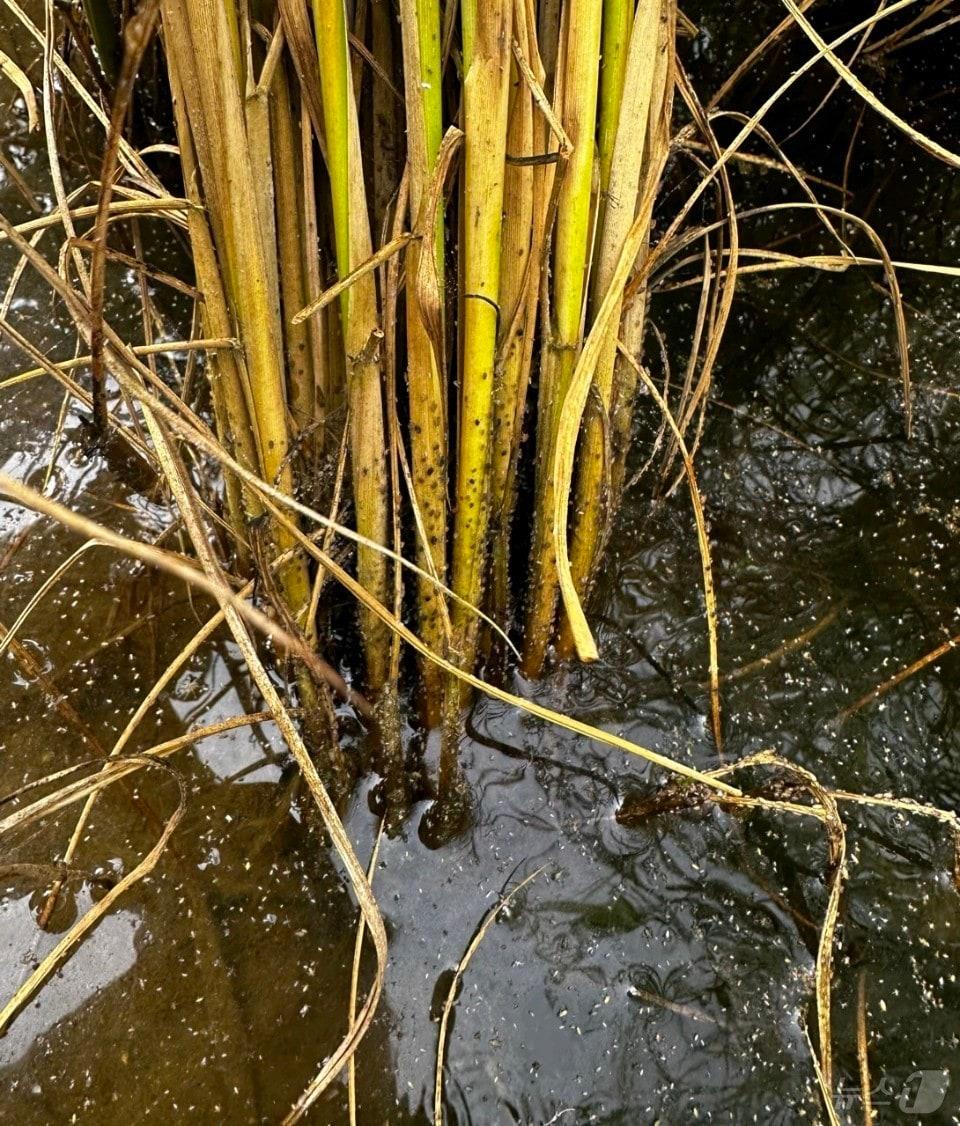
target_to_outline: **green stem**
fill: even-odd
[[[379,353],[380,328],[375,283],[372,275],[366,273],[340,295],[349,413],[351,462],[357,531],[368,539],[386,545],[388,537],[388,516],[386,446]],[[356,105],[353,95],[344,0],[314,0],[313,4],[338,271],[343,277],[373,254],[367,208]],[[389,637],[384,625],[367,610],[361,614],[365,643],[368,687],[375,695],[389,678]],[[381,552],[361,545],[358,549],[358,577],[363,587],[382,603],[389,597],[386,561]]]
[[[555,538],[553,524],[554,502],[553,461],[560,413],[582,343],[581,332],[591,229],[593,172],[598,91],[602,6],[594,0],[571,0],[567,13],[567,31],[564,55],[562,124],[574,147],[561,183],[554,241],[553,312],[552,338],[543,344],[548,377],[541,380],[538,427],[538,468],[533,569],[523,657],[524,673],[529,676],[539,675],[552,634],[558,591]]]

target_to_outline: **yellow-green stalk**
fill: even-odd
[[[388,532],[388,511],[385,452],[386,448],[379,355],[380,333],[374,277],[368,273],[341,294],[340,304],[349,415],[351,465],[357,531],[369,540],[386,545]],[[338,270],[344,276],[372,255],[356,105],[352,85],[344,0],[314,0],[313,6]],[[385,626],[366,610],[362,616],[368,687],[375,694],[388,679],[389,645]],[[386,561],[382,553],[362,545],[358,547],[358,578],[366,590],[383,604],[389,599]]]
[[[595,0],[571,0],[566,12],[566,34],[563,46],[562,107],[561,122],[574,147],[562,177],[554,238],[551,324],[543,346],[544,362],[538,399],[537,472],[534,549],[523,655],[523,670],[527,676],[539,675],[553,632],[558,592],[555,539],[553,526],[554,496],[553,466],[556,431],[562,405],[581,348],[586,278],[590,247],[602,5]]]
[[[490,441],[500,294],[501,237],[510,68],[509,55],[513,4],[508,0],[467,0],[461,5],[465,29],[469,26],[472,54],[464,56],[463,111],[464,128],[463,219],[463,242],[461,255],[462,345],[453,554],[453,590],[473,606],[479,605],[482,595],[486,537],[489,513]],[[476,617],[457,605],[454,611],[455,641],[464,667],[472,667],[476,637]]]
[[[602,227],[602,211],[608,191],[615,142],[621,117],[621,105],[629,48],[634,20],[634,0],[604,0],[602,31],[598,131],[598,149],[600,204],[600,223]],[[644,8],[644,0],[640,0],[639,7]]]
[[[453,590],[466,602],[477,607],[482,599],[489,511],[490,439],[499,312],[501,236],[510,70],[512,0],[462,0],[461,9],[465,40],[463,98],[464,165],[463,169],[461,274],[462,344],[452,571]],[[445,684],[444,733],[439,775],[440,803],[455,797],[459,781],[456,753],[458,734],[454,726],[462,694],[461,684],[450,677]],[[477,618],[456,603],[453,616],[454,658],[465,669],[473,669],[477,640]]]
[[[434,299],[442,321],[444,262],[442,208],[438,216],[436,237],[431,245],[411,245],[406,254],[406,277],[407,376],[409,399],[411,467],[415,497],[426,542],[417,536],[417,560],[421,568],[446,581],[447,521],[446,511],[447,415],[441,356],[437,355],[423,316],[415,284],[422,254],[433,254],[438,282]],[[403,49],[411,220],[416,224],[440,148],[442,133],[440,14],[438,0],[399,0]],[[436,588],[424,580],[418,584],[419,634],[432,649],[445,651],[444,621]],[[431,661],[420,662],[423,685],[421,713],[428,728],[438,725],[443,676]]]
[[[491,456],[491,523],[490,536],[492,552],[490,606],[493,619],[505,623],[509,606],[509,545],[511,524],[516,498],[516,469],[522,435],[523,418],[532,360],[539,286],[540,244],[535,238],[536,219],[542,209],[543,167],[528,162],[536,152],[535,139],[534,105],[531,91],[515,61],[512,69],[505,180],[506,207],[502,237],[501,266],[501,333],[496,377]],[[526,4],[517,4],[514,14],[514,37],[524,58],[529,60],[532,54]]]
[[[665,75],[673,33],[672,0],[640,0],[630,39],[616,133],[608,167],[608,193],[599,240],[597,260],[591,284],[590,313],[595,315],[607,291],[627,234],[634,221],[641,188],[652,174],[658,176],[665,156],[650,125],[662,119]],[[617,361],[617,342],[622,328],[619,308],[605,339],[594,378],[597,408],[587,413],[578,458],[578,473],[572,519],[573,532],[570,556],[574,582],[582,601],[585,597],[603,541],[614,499],[611,483],[613,439],[610,422],[613,405],[614,371]],[[641,300],[628,314],[632,340],[642,343],[644,305]],[[564,658],[573,652],[573,640],[564,618],[559,633],[558,654]],[[638,138],[647,138],[644,144],[638,144]]]
[[[270,101],[270,76],[265,74],[259,83],[249,23],[244,19],[245,45],[245,88],[243,105],[246,123],[246,136],[252,173],[251,182],[261,244],[264,250],[263,263],[267,298],[282,363],[283,326],[280,317],[280,287],[273,171]],[[275,56],[272,52],[263,68],[274,73]]]

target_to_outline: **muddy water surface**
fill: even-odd
[[[614,818],[623,799],[662,780],[640,761],[547,727],[497,703],[479,702],[470,719],[463,757],[477,802],[473,830],[436,852],[420,843],[418,806],[404,835],[383,841],[373,881],[389,931],[391,956],[380,1013],[357,1058],[361,1123],[429,1123],[439,1011],[460,957],[502,891],[541,868],[487,935],[466,972],[448,1040],[446,1099],[450,1123],[792,1122],[823,1119],[808,1040],[817,929],[825,908],[827,848],[816,824],[709,809],[659,815],[629,828]],[[960,659],[947,655],[837,726],[840,710],[960,629],[958,291],[950,281],[903,271],[914,373],[914,438],[906,442],[889,305],[861,271],[824,276],[803,272],[745,278],[719,364],[698,468],[711,526],[720,615],[720,647],[723,705],[727,760],[771,746],[841,789],[899,794],[954,810],[960,805]],[[0,1119],[12,1122],[276,1122],[343,1034],[357,914],[276,731],[267,724],[214,737],[169,759],[187,795],[186,814],[156,872],[129,893],[0,1039]],[[957,1121],[960,901],[952,881],[952,842],[935,820],[846,807],[851,867],[836,944],[834,1047],[844,1120],[862,1121],[856,1047],[858,990],[863,987],[878,1121]],[[82,555],[18,632],[34,671],[8,652],[0,665],[0,791],[107,752],[150,684],[211,613],[203,603],[97,546]],[[649,474],[629,493],[594,608],[602,660],[517,690],[703,769],[718,762],[706,721],[706,651],[700,573],[689,504],[682,488],[653,504]],[[0,884],[0,981],[5,1000],[74,919],[150,848],[177,802],[177,781],[157,770],[98,801],[47,932],[35,926],[52,871],[74,828],[77,806],[5,843]],[[0,429],[1,468],[126,533],[155,539],[170,518],[146,484],[89,452],[75,404],[57,436],[62,393],[48,380],[5,389]],[[960,208],[955,177],[865,119],[851,209],[868,213],[898,259],[956,263]],[[138,730],[132,750],[258,706],[232,644],[220,636],[193,659]],[[9,626],[45,578],[80,541],[9,503],[0,505],[0,622]],[[947,144],[956,124],[935,100],[956,78],[945,47],[935,82],[909,51],[881,81]],[[789,150],[808,170],[837,179],[858,108],[840,92]],[[707,9],[686,61],[705,91],[717,86],[748,31]],[[63,314],[27,276],[11,309],[38,346],[68,357],[74,342]],[[697,289],[665,289],[651,306],[682,371]],[[45,208],[51,199],[42,149],[19,147],[23,123],[10,116],[4,141]],[[346,817],[361,858],[369,856],[378,824],[362,791]],[[809,226],[810,215],[746,225],[740,241],[757,247]],[[824,74],[776,121],[779,136],[802,123],[831,85]],[[739,174],[741,200],[796,198],[796,189],[757,173]],[[344,1084],[335,1084],[311,1116],[318,1123],[346,1121]],[[29,217],[17,188],[3,180],[3,212]],[[3,342],[0,377],[22,370],[26,359]],[[657,418],[641,399],[637,440],[647,442]],[[756,106],[764,80],[745,84],[738,105]],[[359,746],[360,727],[344,711],[345,743]],[[120,290],[115,318],[138,316]],[[90,174],[70,158],[71,183]],[[161,249],[170,236],[143,226]]]

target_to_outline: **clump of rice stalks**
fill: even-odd
[[[563,654],[595,655],[587,629],[572,629],[558,598],[565,566],[573,568],[565,602],[586,597],[624,475],[636,378],[634,366],[642,354],[644,286],[626,295],[633,262],[616,271],[630,229],[643,228],[632,258],[643,256],[660,177],[670,148],[676,13],[670,0],[604,6],[574,0],[556,11],[510,0],[459,6],[459,30],[436,2],[404,3],[398,26],[336,0],[317,0],[309,16],[299,5],[190,4],[169,0],[158,5],[180,158],[203,336],[236,339],[239,347],[207,356],[214,434],[223,453],[284,497],[327,504],[335,496],[354,530],[357,581],[372,601],[401,607],[404,577],[396,557],[390,594],[388,548],[416,559],[417,632],[427,647],[467,674],[502,644],[500,632],[481,629],[485,610],[503,625],[522,624],[524,672],[539,675],[554,640]],[[255,570],[275,616],[310,648],[322,648],[322,569],[297,547],[296,519],[276,519],[255,483],[226,468],[224,518],[235,534],[234,559],[241,572]],[[445,718],[437,786],[441,810],[464,809],[465,795],[457,761],[460,717],[468,692],[429,660],[420,664],[420,714],[428,729]],[[365,694],[379,709],[384,762],[396,760],[397,663],[383,622],[360,607]],[[337,748],[327,686],[295,659],[297,692],[336,793],[348,786],[348,768]],[[384,97],[400,100],[397,71],[401,71],[408,161],[401,177],[382,150]],[[576,469],[580,422],[567,399],[573,377],[587,362],[593,387]],[[510,561],[518,500],[530,513],[531,566],[527,574]],[[325,487],[322,470],[340,449],[349,467],[349,489]],[[557,507],[573,486],[571,561]],[[106,426],[101,373],[94,402],[100,427]],[[603,309],[597,356],[584,346]],[[397,368],[405,378],[407,396],[390,401]],[[535,386],[535,437],[523,442]],[[264,562],[272,550],[288,559],[275,573]]]
[[[32,366],[4,377],[0,388],[48,375],[91,417],[103,450],[152,474],[190,548],[178,551],[125,538],[16,481],[0,481],[2,492],[103,546],[164,570],[210,596],[219,608],[148,693],[98,770],[0,820],[0,834],[83,801],[64,863],[68,865],[99,791],[204,736],[204,730],[134,757],[121,754],[143,717],[188,657],[226,623],[267,709],[238,719],[237,725],[272,717],[294,755],[348,873],[377,953],[377,975],[341,1043],[291,1114],[301,1115],[349,1062],[376,1008],[387,950],[383,920],[336,811],[357,771],[339,745],[334,699],[348,703],[376,738],[388,814],[394,823],[409,798],[399,720],[401,701],[415,698],[423,730],[443,729],[435,791],[440,825],[456,823],[468,804],[457,756],[463,709],[477,690],[570,730],[637,755],[693,785],[683,795],[772,810],[822,823],[830,844],[829,902],[817,960],[818,1075],[831,1108],[830,974],[846,855],[838,803],[860,801],[899,808],[895,801],[831,792],[801,769],[767,754],[749,761],[789,778],[772,794],[747,795],[729,780],[739,763],[706,774],[517,696],[480,675],[512,650],[529,678],[561,659],[598,657],[585,610],[626,480],[636,398],[643,393],[662,424],[643,468],[659,459],[664,492],[686,480],[701,561],[710,713],[718,752],[722,743],[718,625],[707,516],[695,473],[713,370],[740,273],[789,268],[880,270],[895,314],[907,433],[910,427],[910,373],[897,269],[870,226],[821,199],[763,128],[767,112],[817,62],[826,65],[873,109],[935,157],[956,166],[960,159],[879,102],[835,52],[908,6],[898,0],[826,43],[795,3],[766,44],[797,28],[812,52],[724,146],[713,131],[722,110],[701,103],[677,58],[678,26],[687,27],[673,0],[373,0],[254,0],[141,0],[120,24],[110,4],[89,0],[83,67],[64,60],[52,2],[39,29],[14,0],[3,4],[44,50],[39,84],[2,52],[0,70],[25,103],[30,127],[42,121],[56,209],[16,225],[0,215],[0,234],[18,258],[0,305],[0,329]],[[645,354],[651,285],[700,287],[691,348],[679,383],[656,382]],[[28,267],[44,280],[78,326],[78,357],[51,361],[9,314],[19,278]],[[811,212],[837,251],[807,258],[740,246],[740,222],[790,206]],[[58,149],[56,100],[67,85],[104,130],[98,178],[67,187]],[[124,890],[153,869],[182,812],[182,799],[144,861],[67,934],[0,1013],[3,1028]],[[799,201],[738,212],[729,172],[741,160],[794,180]],[[145,261],[139,223],[164,221],[185,240],[192,277],[177,278]],[[142,308],[142,341],[113,324],[108,265],[117,261],[135,274]],[[169,95],[171,119],[142,144],[139,67],[151,51],[163,61],[153,100]],[[191,331],[155,338],[164,317],[147,279],[192,301]],[[687,198],[654,222],[672,159],[696,170]],[[328,578],[351,594],[357,621],[335,631]],[[891,52],[920,33],[921,19],[876,44]],[[763,53],[759,49],[730,77],[722,96]],[[157,366],[162,354],[190,357],[183,368]],[[853,252],[851,232],[867,236],[870,255]],[[401,661],[401,641],[418,654],[416,668]],[[701,222],[702,199],[716,203],[714,221]],[[901,679],[938,656],[943,647],[897,675]],[[756,137],[769,152],[742,151]]]

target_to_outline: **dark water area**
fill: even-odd
[[[642,760],[571,735],[494,701],[479,700],[470,717],[462,754],[476,803],[472,830],[437,851],[419,840],[420,804],[403,835],[382,841],[373,880],[391,945],[381,1009],[357,1056],[359,1122],[404,1126],[431,1122],[439,1013],[457,963],[500,894],[541,868],[486,935],[465,973],[446,1048],[447,1123],[587,1124],[826,1121],[806,1031],[815,1038],[814,973],[818,929],[827,904],[827,841],[815,821],[705,807],[620,823],[621,802],[665,780]],[[865,694],[960,631],[960,345],[960,290],[955,279],[900,268],[913,374],[913,436],[907,442],[891,309],[877,270],[796,270],[743,275],[720,356],[697,468],[711,530],[717,596],[725,760],[772,748],[835,788],[960,808],[960,658],[951,651],[837,725],[834,718]],[[0,1038],[0,1121],[264,1123],[280,1119],[344,1034],[357,911],[275,727],[266,724],[220,734],[169,758],[187,794],[185,815],[156,871],[129,892]],[[833,1040],[840,1121],[863,1122],[857,1050],[858,990],[863,988],[876,1122],[960,1122],[960,908],[948,828],[932,818],[845,805],[849,865],[835,945]],[[84,551],[17,633],[43,680],[6,652],[0,660],[0,794],[97,755],[64,711],[72,707],[107,752],[158,675],[210,616],[209,605],[100,546]],[[602,659],[514,689],[702,770],[718,765],[707,719],[707,655],[701,575],[689,500],[682,486],[664,497],[651,471],[628,492],[592,615]],[[960,199],[956,172],[921,152],[841,87],[807,124],[835,80],[821,67],[797,84],[767,122],[793,160],[808,173],[837,182],[855,128],[848,208],[872,223],[896,261],[959,265]],[[177,784],[162,771],[141,771],[130,790],[115,785],[96,804],[48,931],[35,925],[51,869],[72,834],[78,806],[4,840],[0,869],[0,986],[4,1003],[75,918],[151,848],[177,801]],[[2,389],[0,469],[127,534],[153,540],[169,526],[168,509],[116,465],[88,451],[75,403],[56,432],[64,394],[48,379]],[[136,731],[132,752],[260,706],[234,646],[219,633],[186,666]],[[871,87],[917,127],[956,149],[959,29],[952,27],[869,70]],[[6,501],[0,504],[0,622],[7,628],[80,539]],[[701,30],[680,52],[693,84],[705,100],[783,9],[705,4],[685,12]],[[38,347],[68,357],[74,338],[65,313],[27,273],[10,311]],[[807,254],[835,252],[808,210],[744,221],[740,244]],[[668,287],[679,275],[664,276],[650,308],[681,379],[700,290]],[[811,51],[794,33],[724,104],[752,111]],[[2,143],[46,211],[53,204],[42,144],[25,145],[19,110],[4,121]],[[802,198],[787,176],[749,166],[732,174],[739,207]],[[348,809],[346,824],[365,863],[378,831],[366,784]],[[346,1081],[333,1084],[308,1121],[346,1123]],[[131,279],[119,273],[114,323],[140,332]],[[660,420],[650,399],[639,399],[636,469]],[[668,180],[662,220],[694,184],[678,157]],[[180,253],[166,226],[144,220],[144,236],[161,260]],[[21,194],[1,171],[0,211],[20,221],[30,216]],[[822,19],[829,36],[867,13],[838,3]],[[0,381],[29,364],[5,339],[0,345]],[[341,708],[345,746],[361,745],[360,724]],[[74,153],[64,165],[71,183],[91,175]],[[166,305],[171,339],[189,331]],[[15,259],[4,248],[0,276],[9,278]],[[875,252],[846,228],[858,253]]]

